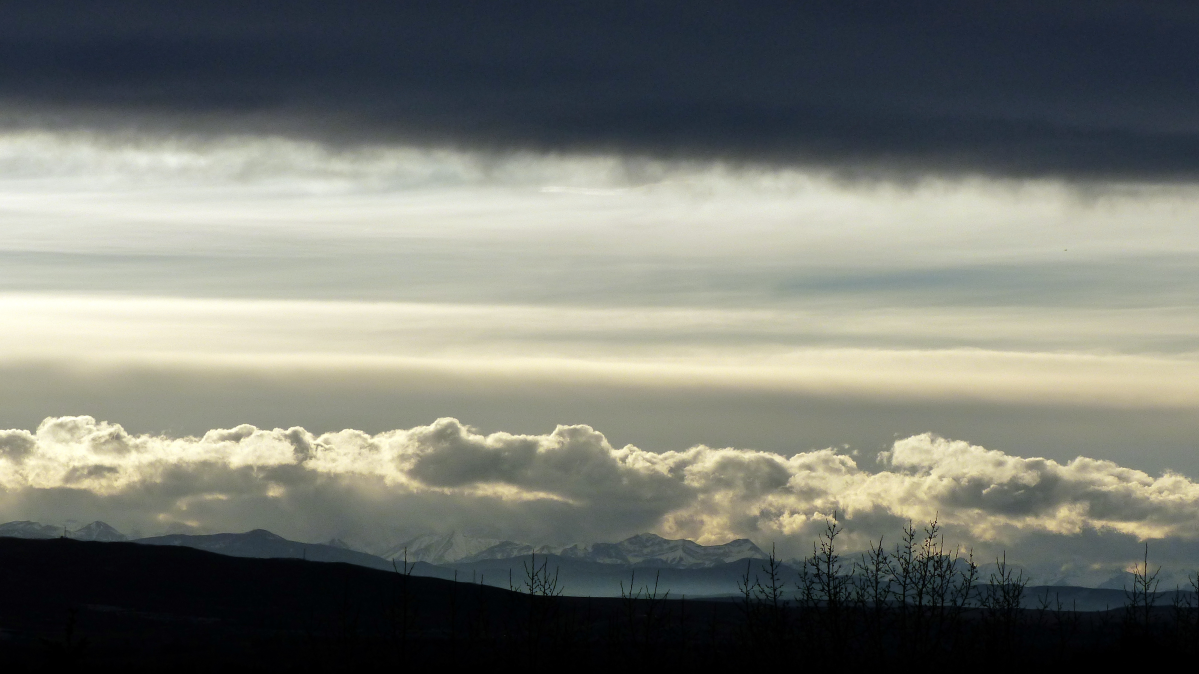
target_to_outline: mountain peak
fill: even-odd
[[[93,521],[93,522],[73,531],[68,534],[70,538],[87,541],[115,542],[129,540],[126,536],[113,527],[102,521]]]
[[[27,538],[39,539],[50,538],[56,538],[63,535],[64,528],[32,521],[12,521],[0,525],[0,537]]]
[[[73,530],[63,527],[31,521],[15,521],[0,524],[0,536],[17,538],[38,539],[65,537],[85,541],[92,541],[111,542],[128,540],[126,536],[111,526],[101,521],[95,521]]]
[[[559,554],[566,557],[610,564],[661,566],[677,568],[704,568],[748,558],[766,558],[765,554],[748,539],[740,539],[719,545],[703,545],[688,539],[667,539],[654,533],[640,533],[616,543],[595,543],[583,545],[574,545],[561,549]]]
[[[671,542],[667,539],[654,533],[646,532],[644,533],[640,533],[630,537],[620,543],[646,543]]]
[[[500,541],[496,539],[471,537],[456,531],[445,533],[435,533],[425,534],[408,539],[386,549],[380,556],[386,559],[395,560],[402,559],[406,556],[408,562],[424,562],[434,564],[444,564],[456,562],[473,556],[507,541]]]
[[[282,537],[266,529],[256,529],[245,532],[242,536],[268,540],[287,540]]]

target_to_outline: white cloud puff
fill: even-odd
[[[23,461],[33,450],[37,444],[36,438],[29,431],[19,430],[0,431],[0,456],[16,463]]]
[[[1067,463],[1021,457],[927,434],[900,440],[879,456],[879,470],[865,470],[852,457],[827,449],[785,456],[757,451],[699,446],[684,451],[656,453],[632,446],[613,447],[602,434],[587,426],[560,426],[548,435],[481,434],[453,419],[372,435],[352,430],[315,435],[301,428],[263,430],[247,425],[184,438],[129,434],[119,425],[81,416],[46,419],[33,434],[24,430],[0,431],[0,516],[35,519],[103,517],[135,530],[186,528],[236,530],[264,526],[310,540],[333,535],[382,536],[401,528],[474,527],[506,536],[560,541],[621,536],[647,529],[713,543],[744,535],[762,542],[777,540],[799,553],[823,519],[837,512],[863,537],[894,526],[897,519],[938,517],[950,530],[972,542],[1018,542],[1022,537],[1073,536],[1109,532],[1140,538],[1199,539],[1199,484],[1176,473],[1157,477],[1110,462],[1080,457]]]

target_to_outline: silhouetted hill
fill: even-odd
[[[1127,598],[1124,589],[1078,587],[1074,586],[1029,586],[1026,590],[1022,603],[1025,608],[1035,609],[1044,601],[1051,607],[1056,607],[1058,601],[1064,610],[1072,610],[1092,612],[1116,609],[1124,606]],[[1174,600],[1176,592],[1172,590],[1156,593],[1156,605],[1162,607],[1170,606]]]
[[[310,561],[329,562],[342,562],[382,570],[393,570],[392,562],[376,556],[353,550],[343,546],[303,543],[289,540],[263,529],[242,533],[226,533],[207,535],[176,534],[136,539],[137,544],[161,546],[183,546],[237,557],[306,559]]]
[[[529,663],[530,643],[547,658],[558,650],[581,657],[604,652],[613,626],[630,614],[622,599],[536,598],[504,589],[373,569],[350,563],[320,563],[299,559],[237,557],[170,543],[90,542],[59,537],[52,539],[0,538],[0,573],[7,581],[0,597],[0,665],[6,671],[67,668],[91,671],[378,671],[425,663],[480,665],[494,669],[498,657],[518,657]],[[725,640],[739,611],[732,602],[687,602],[686,614]],[[535,624],[552,630],[530,642]],[[246,534],[218,539],[245,542]],[[470,645],[467,650],[453,648],[459,640]],[[248,539],[274,540],[257,533]],[[677,651],[663,651],[665,657],[677,657]],[[593,671],[593,667],[580,665],[576,671]],[[246,551],[232,544],[226,551]]]
[[[480,602],[499,607],[511,593],[500,589],[449,583],[440,579],[413,577],[342,563],[315,563],[292,559],[256,559],[218,554],[183,546],[85,542],[62,538],[44,540],[0,538],[0,572],[7,582],[0,596],[0,664],[37,665],[65,643],[68,621],[74,613],[73,640],[88,639],[83,656],[90,670],[132,663],[164,668],[194,665],[281,668],[314,664],[313,657],[338,660],[376,654],[338,651],[337,639],[351,637],[364,643],[383,643],[397,628],[395,608],[404,596],[414,610],[408,625],[414,640],[434,636],[448,624],[448,610],[472,612]]]
[[[763,595],[752,601],[649,601],[645,599],[532,596],[486,585],[414,576],[352,564],[228,556],[184,546],[57,539],[0,538],[0,667],[5,671],[57,670],[86,671],[406,671],[445,666],[481,670],[570,666],[571,672],[645,671],[748,668],[772,671],[800,653],[814,663],[881,663],[933,634],[945,639],[944,657],[1007,662],[1096,664],[1158,648],[1172,651],[1192,642],[1199,612],[1162,606],[1141,614],[1123,610],[1083,613],[969,607],[960,613],[943,606],[841,606],[837,611],[819,602],[774,608]],[[608,565],[549,557],[539,560],[551,569],[557,563],[579,583]],[[1108,601],[1116,591],[1052,588],[1069,608],[1074,599]],[[743,564],[706,569],[720,580]],[[841,645],[830,641],[833,627],[846,628]],[[512,577],[517,587],[526,580],[522,569]],[[636,579],[638,586],[653,579],[647,574]],[[948,622],[928,622],[946,616],[959,616]],[[661,571],[695,574],[696,569]]]

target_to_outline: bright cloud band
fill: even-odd
[[[462,519],[552,540],[565,540],[580,521],[602,521],[611,531],[573,530],[576,535],[601,535],[642,528],[714,543],[736,537],[803,542],[824,518],[837,512],[868,534],[881,522],[938,517],[949,527],[977,541],[1013,541],[1026,534],[1076,535],[1109,530],[1142,538],[1195,538],[1199,519],[1199,484],[1174,473],[1157,477],[1110,462],[1080,457],[1065,464],[1041,458],[1024,458],[926,434],[900,440],[879,456],[881,471],[864,470],[854,458],[829,449],[797,453],[789,457],[757,451],[699,446],[683,451],[656,453],[631,446],[613,447],[602,434],[586,426],[560,426],[548,435],[479,434],[455,419],[374,435],[348,430],[316,436],[301,428],[263,430],[247,425],[184,438],[129,434],[118,425],[83,416],[47,418],[36,431],[0,431],[0,478],[8,517],[39,515],[31,510],[56,498],[80,507],[121,508],[126,525],[145,528],[198,527],[206,530],[281,524],[307,537],[389,530],[397,525],[432,528]]]

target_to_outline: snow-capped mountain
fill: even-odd
[[[171,535],[140,539],[138,543],[184,545],[237,556],[288,557],[308,556],[328,561],[350,561],[376,567],[382,566],[379,560],[402,560],[406,552],[408,563],[422,562],[439,565],[510,559],[536,554],[554,554],[571,559],[606,564],[660,567],[682,569],[711,567],[748,558],[766,558],[765,553],[746,538],[719,545],[702,545],[687,539],[670,540],[651,533],[640,534],[616,543],[595,543],[564,546],[538,546],[505,540],[467,536],[459,532],[423,535],[408,539],[384,549],[376,556],[359,552],[343,541],[335,539],[324,545],[292,542],[262,529],[240,534],[216,534],[208,536]],[[16,521],[0,525],[0,536],[27,538],[56,538],[62,536],[79,540],[112,542],[129,540],[126,536],[104,522],[96,521],[74,530],[28,521]]]
[[[766,554],[746,538],[719,545],[707,546],[686,539],[672,540],[648,533],[637,535],[617,543],[578,544],[569,546],[533,545],[511,541],[469,537],[457,532],[446,534],[429,534],[410,539],[384,550],[379,556],[389,559],[401,559],[407,550],[407,561],[437,564],[450,564],[509,559],[537,554],[554,554],[573,559],[606,564],[656,566],[675,568],[705,568],[748,558],[765,558]]]
[[[32,539],[56,538],[64,535],[64,528],[30,521],[14,521],[0,524],[0,537],[6,537]]]
[[[650,533],[636,535],[618,543],[599,543],[570,546],[559,551],[560,556],[602,563],[630,565],[661,566],[673,568],[705,568],[748,558],[766,558],[766,554],[748,539],[738,539],[725,544],[706,546],[687,539],[667,539]]]
[[[530,556],[533,553],[545,555],[550,554],[556,554],[562,549],[558,547],[545,545],[537,547],[531,545],[509,541],[503,541],[477,553],[456,561],[466,563],[487,560],[496,560]]]
[[[117,530],[104,522],[96,521],[79,528],[71,530],[64,527],[43,524],[30,521],[14,521],[0,525],[0,536],[19,538],[38,539],[65,537],[77,540],[111,542],[124,541],[128,538]]]
[[[444,564],[456,562],[474,556],[483,551],[501,544],[513,544],[495,539],[469,537],[458,532],[451,532],[447,534],[426,534],[400,542],[381,551],[379,556],[389,560],[402,560],[406,554],[408,563],[423,562],[434,564]]]
[[[101,521],[96,521],[68,533],[68,537],[73,539],[87,541],[114,542],[125,541],[129,538],[111,526]]]

